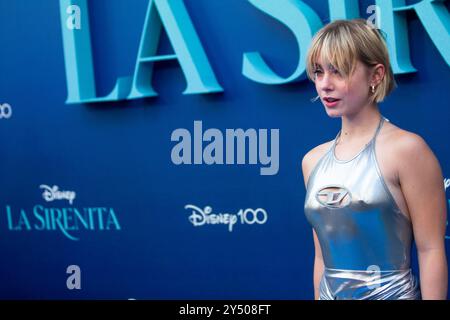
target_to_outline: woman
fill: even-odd
[[[327,25],[315,35],[307,57],[308,76],[315,84],[318,95],[329,117],[341,117],[342,127],[335,139],[315,147],[303,157],[302,166],[306,189],[305,214],[312,226],[315,247],[314,276],[315,299],[447,299],[447,264],[445,252],[446,205],[442,174],[438,161],[424,140],[418,135],[399,128],[381,115],[377,105],[392,91],[395,85],[386,45],[378,30],[369,27],[363,19],[352,20],[338,20]],[[410,251],[413,238],[417,247],[420,272],[420,284],[410,270]]]

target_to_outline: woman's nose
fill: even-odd
[[[331,91],[334,89],[334,86],[331,74],[328,72],[324,72],[323,76],[320,83],[320,88],[321,90],[326,92]]]

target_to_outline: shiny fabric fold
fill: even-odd
[[[365,270],[364,271],[331,269],[325,268],[320,284],[319,292],[320,292],[319,300],[415,300],[420,299],[420,292],[417,280],[410,269],[404,270],[393,270],[387,271]]]

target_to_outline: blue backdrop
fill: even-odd
[[[320,102],[309,102],[317,94],[307,79],[280,85],[266,85],[252,81],[242,74],[243,53],[259,51],[277,74],[287,78],[297,66],[299,54],[295,38],[289,29],[245,0],[184,0],[185,5],[216,77],[223,89],[222,93],[182,95],[187,83],[177,61],[156,62],[152,83],[159,97],[103,103],[66,104],[67,88],[59,0],[0,0],[0,106],[0,299],[313,299],[312,267],[314,254],[311,229],[303,213],[305,190],[301,169],[301,158],[312,147],[334,138],[340,127],[340,120],[328,118]],[[407,14],[411,61],[418,72],[396,76],[398,87],[379,109],[394,125],[422,135],[439,159],[445,178],[450,178],[450,153],[448,148],[450,109],[447,95],[450,82],[449,67],[415,14]],[[149,0],[88,0],[95,77],[99,97],[109,94],[118,77],[133,74]],[[279,170],[270,176],[260,174],[261,163],[175,165],[171,155],[176,142],[170,140],[175,129],[185,128],[194,136],[194,121],[202,121],[203,132],[213,127],[225,135],[226,129],[267,129],[270,138],[275,129],[279,129]],[[328,1],[305,0],[325,24],[330,20]],[[172,53],[170,41],[163,35],[160,53]],[[360,17],[367,18],[366,8],[373,2],[359,1]],[[199,225],[209,206],[209,223]],[[226,218],[237,219],[231,227]]]

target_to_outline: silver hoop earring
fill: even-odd
[[[375,93],[375,87],[373,84],[371,87],[371,92],[374,93]]]

